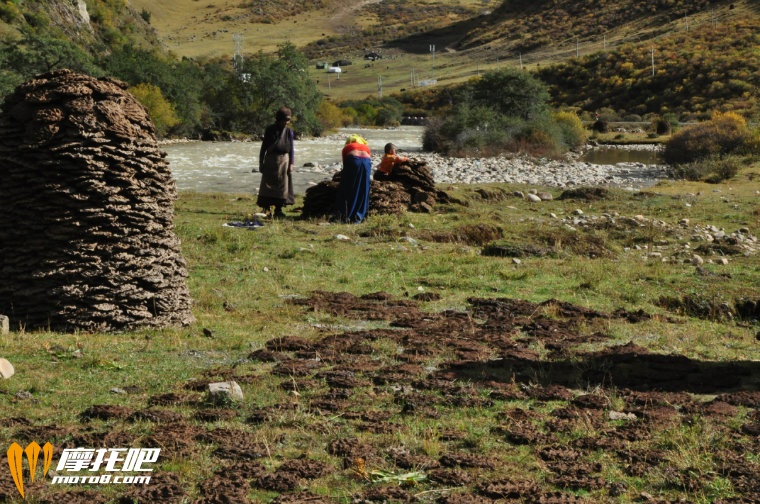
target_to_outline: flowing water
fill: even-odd
[[[161,148],[166,151],[169,165],[180,191],[189,190],[200,192],[248,193],[256,192],[259,186],[258,159],[261,142],[201,142],[168,143]],[[308,187],[332,176],[341,163],[341,150],[349,133],[358,133],[366,139],[374,155],[382,155],[386,142],[394,142],[402,153],[420,151],[424,128],[420,126],[404,126],[391,129],[367,129],[357,128],[340,130],[338,134],[326,137],[296,140],[295,149],[294,189],[296,193],[303,194]]]
[[[260,182],[258,170],[258,158],[261,142],[199,142],[166,143],[162,148],[166,151],[170,167],[180,191],[236,193],[256,193]],[[340,169],[342,148],[346,137],[351,133],[357,133],[367,139],[377,164],[387,142],[394,142],[402,153],[412,153],[421,151],[423,126],[404,126],[390,129],[375,129],[357,128],[340,130],[338,134],[320,138],[296,140],[295,167],[293,178],[295,193],[304,194],[307,188],[323,180],[331,178],[333,173]],[[580,160],[588,163],[611,165],[622,163],[658,164],[656,148],[650,146],[628,146],[624,147],[596,147],[586,152]]]

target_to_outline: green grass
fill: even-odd
[[[328,392],[322,381],[293,395],[279,386],[286,378],[269,374],[274,364],[248,361],[247,355],[272,339],[296,336],[314,341],[329,333],[387,328],[387,322],[336,317],[289,303],[289,298],[309,296],[313,290],[343,291],[361,295],[382,290],[401,300],[422,292],[437,292],[441,299],[420,304],[428,313],[465,309],[468,297],[514,298],[537,302],[553,298],[596,310],[637,309],[660,316],[635,325],[616,320],[593,321],[577,328],[578,334],[608,333],[610,341],[584,344],[586,352],[632,342],[658,354],[677,354],[704,362],[745,362],[760,359],[756,338],[757,321],[717,321],[678,316],[656,303],[660,297],[696,293],[704,299],[734,300],[757,295],[760,278],[757,256],[731,256],[729,265],[704,265],[714,276],[699,276],[691,263],[645,259],[650,247],[662,247],[663,256],[670,257],[680,241],[654,224],[621,231],[615,228],[571,231],[558,221],[581,209],[587,217],[618,213],[620,217],[641,215],[676,227],[684,216],[694,225],[711,225],[731,231],[743,226],[760,235],[759,168],[756,164],[725,184],[665,182],[641,194],[612,190],[608,198],[594,202],[555,200],[535,205],[515,198],[497,202],[482,199],[473,186],[440,187],[468,204],[439,205],[433,215],[373,216],[364,225],[352,226],[291,218],[274,221],[253,232],[221,226],[256,210],[254,198],[244,195],[182,193],[176,204],[176,230],[182,240],[197,322],[187,327],[113,334],[63,334],[14,328],[10,334],[0,336],[0,354],[14,363],[17,375],[0,383],[0,439],[9,444],[20,431],[9,419],[25,417],[58,447],[72,436],[59,428],[81,429],[79,414],[95,404],[118,404],[141,410],[150,398],[167,392],[188,393],[188,384],[230,375],[252,378],[242,382],[246,403],[232,406],[240,415],[208,426],[190,418],[191,404],[168,406],[202,429],[225,428],[247,432],[252,442],[266,443],[273,453],[260,461],[272,471],[284,460],[307,453],[335,469],[306,485],[313,495],[326,495],[343,502],[373,486],[358,479],[324,448],[336,439],[356,438],[381,452],[397,446],[434,459],[452,451],[498,457],[501,466],[479,472],[482,477],[509,477],[533,481],[547,492],[557,490],[547,483],[546,465],[536,455],[538,447],[511,445],[495,426],[510,425],[504,414],[525,409],[538,430],[548,434],[551,413],[567,401],[489,400],[489,386],[464,380],[459,385],[476,389],[482,404],[443,408],[438,392],[424,392],[433,408],[414,415],[399,415],[393,389],[365,384],[345,410],[322,415],[309,406],[309,399]],[[607,479],[626,482],[622,502],[641,493],[705,503],[734,494],[733,483],[717,471],[711,448],[729,446],[731,433],[740,429],[746,418],[739,415],[726,426],[696,417],[695,422],[672,426],[631,444],[632,448],[654,447],[663,452],[666,463],[645,478],[632,477],[611,454],[600,451],[583,463],[601,462]],[[553,250],[544,257],[523,257],[520,264],[479,254],[483,244],[432,240],[477,223],[501,227],[504,240],[518,244],[533,243]],[[171,457],[160,463],[159,471],[179,476],[191,496],[197,496],[196,484],[209,477],[219,463],[209,447],[198,446],[193,457]],[[360,431],[342,416],[363,411],[388,412],[395,427],[391,433]],[[387,458],[367,456],[367,468],[390,481],[405,474],[428,471],[426,467],[400,468]],[[589,419],[570,426],[558,435],[567,442],[599,435],[608,426]],[[382,338],[370,342],[373,361],[400,365],[398,342]],[[104,424],[149,440],[160,426],[151,422],[126,423],[116,420]],[[626,403],[615,388],[580,389],[575,392],[604,394],[615,411]],[[253,411],[285,404],[293,407],[274,409],[271,420],[255,426],[244,421]],[[278,494],[258,488],[250,490],[249,497],[265,503]],[[584,252],[589,244],[602,244],[609,253],[592,259]],[[697,490],[679,487],[678,477],[708,482]],[[604,500],[606,490],[581,488],[576,494]],[[420,481],[412,493],[439,492],[431,483]],[[111,390],[135,386],[137,391],[121,396]],[[548,357],[549,351],[536,341],[531,348]],[[436,368],[444,357],[435,357],[422,365]],[[681,324],[665,322],[666,317],[680,318]],[[114,498],[120,491],[111,487],[106,494]],[[535,383],[547,379],[538,369]],[[347,235],[351,241],[336,240],[337,234]],[[524,187],[495,186],[510,191]],[[456,431],[454,440],[443,434]]]

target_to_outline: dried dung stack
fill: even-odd
[[[370,215],[387,214],[398,214],[406,211],[419,212],[431,212],[434,204],[438,202],[448,202],[449,198],[445,192],[436,190],[432,175],[426,163],[414,160],[410,160],[395,167],[390,175],[381,179],[376,178],[371,182],[370,197]],[[324,181],[306,190],[302,216],[307,218],[324,216],[332,213],[341,173],[337,172],[331,181]]]
[[[154,127],[144,108],[126,91],[123,83],[60,70],[40,76],[18,87],[3,103],[0,125],[0,312],[9,315],[14,326],[68,330],[106,331],[171,325],[192,322],[185,261],[180,252],[180,243],[173,230],[173,205],[177,191],[163,152],[158,149]]]

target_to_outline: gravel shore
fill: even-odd
[[[621,163],[610,165],[589,163],[580,160],[582,153],[571,153],[560,160],[506,154],[498,157],[484,158],[459,158],[443,156],[435,153],[415,152],[408,154],[410,158],[425,161],[431,169],[436,184],[455,184],[508,183],[555,187],[561,188],[587,186],[603,186],[636,189],[646,188],[655,184],[660,180],[668,178],[668,171],[665,165],[637,163]],[[329,166],[311,167],[311,170],[331,175],[342,168],[338,162]],[[648,149],[655,150],[658,146],[642,145],[617,147],[623,149]],[[380,163],[380,155],[373,155],[373,167]]]

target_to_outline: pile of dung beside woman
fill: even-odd
[[[391,143],[386,144],[385,153],[372,179],[371,149],[360,135],[353,134],[348,137],[342,150],[343,169],[329,181],[324,181],[306,191],[302,215],[306,218],[330,216],[333,220],[345,223],[362,223],[369,213],[396,213],[400,211],[429,211],[433,203],[440,201],[448,201],[448,196],[443,191],[437,191],[430,172],[424,162],[411,161],[406,157],[397,154],[395,146]],[[294,204],[292,174],[294,162],[293,131],[287,126],[291,119],[291,110],[283,106],[275,115],[276,122],[267,128],[261,148],[259,170],[263,173],[257,204],[274,217],[283,216],[282,206]]]

